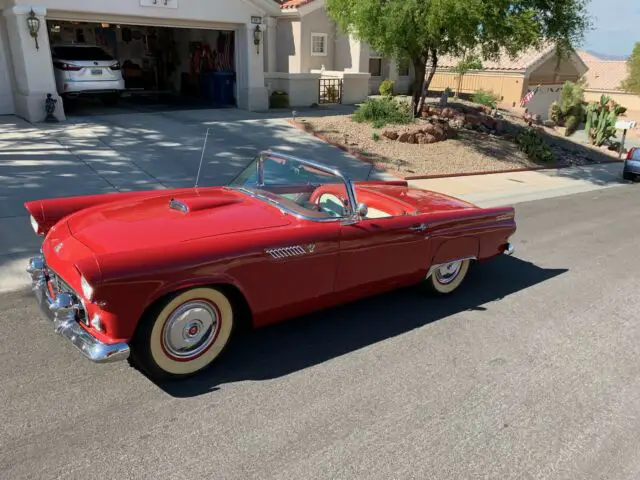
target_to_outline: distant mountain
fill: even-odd
[[[586,52],[602,60],[623,61],[625,60],[629,57],[625,55],[614,55],[604,54],[590,50],[586,50]]]

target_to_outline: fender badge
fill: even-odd
[[[63,242],[60,242],[59,244],[54,247],[54,252],[58,255],[63,246]]]

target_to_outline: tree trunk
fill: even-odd
[[[414,117],[418,117],[421,113],[421,110],[418,110],[418,106],[421,96],[421,94],[425,80],[426,70],[426,62],[421,58],[414,58],[412,60],[414,68],[413,90],[412,95],[412,103],[413,113]]]
[[[463,77],[463,73],[459,73],[457,86],[456,93],[456,98],[459,98],[459,96],[462,84]]]
[[[437,51],[434,49],[430,50],[431,56],[431,64],[428,75],[424,83],[424,87],[421,93],[420,101],[418,107],[418,112],[421,112],[425,102],[426,97],[430,84],[435,73],[437,68]]]

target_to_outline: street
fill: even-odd
[[[38,311],[29,291],[0,294],[0,479],[94,478],[177,479],[414,479],[637,478],[640,464],[640,331],[638,320],[640,275],[635,260],[640,244],[640,191],[636,184],[515,205],[519,230],[514,237],[515,255],[477,267],[457,296],[434,300],[413,288],[379,296],[258,331],[240,342],[208,372],[184,383],[157,386],[128,364],[93,365],[56,335]]]

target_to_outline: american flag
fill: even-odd
[[[520,102],[520,106],[523,107],[535,96],[540,86],[538,86],[533,90],[529,90],[521,100]]]

